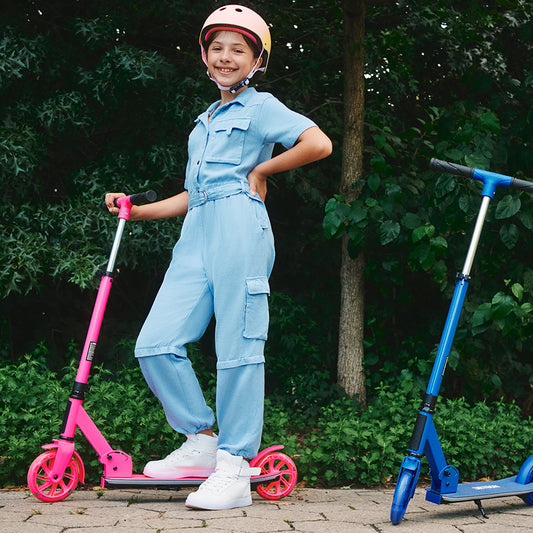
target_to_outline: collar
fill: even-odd
[[[237,95],[234,99],[220,107],[221,110],[226,109],[233,105],[239,105],[244,107],[253,99],[254,99],[257,93],[256,89],[252,87],[248,87],[248,88]],[[200,115],[197,120],[202,120],[203,122],[207,122],[209,116],[213,114],[218,107],[220,106],[221,100],[218,100],[210,105],[207,110]]]

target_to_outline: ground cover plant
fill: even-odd
[[[366,411],[332,386],[325,400],[324,391],[301,388],[291,396],[274,391],[266,399],[263,445],[284,444],[286,453],[293,457],[298,467],[300,484],[328,487],[389,485],[394,482],[398,467],[406,450],[420,398],[418,393],[384,386],[377,390]],[[57,373],[46,368],[47,349],[42,345],[18,362],[0,362],[0,433],[4,436],[0,457],[0,478],[3,487],[23,485],[30,462],[42,451],[39,447],[58,437],[64,410],[74,379],[77,360]],[[462,479],[497,478],[516,473],[531,451],[530,444],[533,440],[533,420],[522,417],[518,405],[501,401],[492,403],[478,402],[470,404],[463,399],[441,398],[435,422],[448,460],[460,469]],[[171,430],[157,401],[147,387],[138,366],[134,365],[112,372],[100,366],[95,367],[85,405],[86,409],[112,445],[129,453],[134,459],[134,471],[140,471],[147,460],[160,457],[179,445],[183,439]],[[98,484],[102,471],[94,451],[81,434],[77,434],[76,448],[87,468],[86,480],[89,485]],[[214,401],[215,375],[206,371],[201,373],[209,403]]]

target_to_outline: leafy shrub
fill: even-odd
[[[356,403],[337,392],[316,408],[317,416],[309,416],[304,395],[284,403],[274,396],[266,398],[262,447],[283,443],[286,453],[295,459],[299,472],[299,479],[309,485],[333,486],[386,484],[395,480],[401,461],[407,449],[420,401],[416,394],[381,386],[365,411]],[[0,363],[0,433],[4,445],[0,453],[0,476],[3,486],[25,483],[27,470],[33,459],[41,452],[40,447],[58,437],[67,400],[75,377],[77,359],[57,374],[46,368],[47,349],[41,344],[33,353],[14,363]],[[533,439],[533,420],[521,419],[518,405],[501,401],[490,404],[481,402],[470,405],[463,399],[441,399],[438,404],[435,422],[444,452],[449,461],[460,469],[461,480],[474,479],[484,476],[499,478],[515,473],[530,453]],[[140,471],[147,460],[164,456],[184,440],[171,429],[158,402],[146,385],[139,367],[135,365],[115,373],[96,365],[90,380],[91,388],[84,405],[96,424],[113,447],[124,450],[132,456],[136,473]],[[77,435],[76,447],[85,462],[87,483],[97,483],[103,469],[87,440]],[[215,396],[215,376],[204,371],[201,375],[208,403],[213,404]],[[197,348],[192,347],[191,356],[197,357]],[[427,464],[422,471],[428,473]]]
[[[370,485],[390,482],[397,471],[408,444],[418,401],[409,398],[401,393],[392,393],[383,388],[376,399],[369,405],[367,410],[362,410],[358,404],[347,398],[341,398],[330,405],[324,406],[316,427],[304,437],[302,455],[299,461],[301,475],[312,484],[323,484],[331,486],[348,485]]]
[[[485,476],[492,478],[506,477],[517,473],[522,463],[533,451],[531,445],[533,441],[533,421],[529,418],[521,421],[519,408],[515,403],[495,402],[488,405],[484,402],[479,402],[470,407],[463,398],[444,402],[435,418],[435,423],[441,442],[449,461],[453,460],[453,464],[458,467],[463,477],[474,479]]]
[[[35,457],[43,451],[39,447],[58,438],[67,401],[74,382],[77,366],[76,359],[60,374],[49,371],[45,366],[46,349],[40,346],[32,356],[26,356],[23,361],[3,365],[0,377],[0,396],[2,404],[0,415],[0,433],[4,446],[0,453],[0,476],[4,485],[24,483],[28,467]],[[123,449],[132,455],[135,469],[140,469],[152,457],[160,457],[178,446],[180,438],[167,424],[159,403],[145,384],[140,370],[137,366],[114,375],[101,367],[96,367],[90,380],[90,391],[87,395],[84,406],[111,445]],[[87,472],[86,478],[90,483],[98,480],[101,475],[101,466],[93,449],[77,431],[76,448],[83,458]]]
[[[403,457],[407,450],[420,400],[401,391],[392,392],[383,386],[367,409],[363,412],[358,405],[347,399],[341,399],[324,408],[315,428],[303,437],[301,455],[298,462],[300,475],[311,484],[340,485],[370,485],[394,482]],[[461,481],[478,479],[482,477],[499,478],[518,472],[522,463],[532,452],[533,422],[530,418],[522,420],[518,406],[501,401],[488,405],[482,401],[470,406],[464,399],[440,399],[434,420],[444,453],[449,463],[459,468]],[[429,474],[426,459],[424,458],[423,474]]]
[[[2,367],[0,374],[0,433],[3,446],[0,452],[0,476],[4,485],[12,485],[24,482],[27,470],[34,457],[40,453],[38,446],[50,442],[51,436],[56,436],[61,425],[62,415],[70,389],[58,376],[48,370],[43,363],[44,354],[39,347],[34,357],[26,356],[22,361]]]

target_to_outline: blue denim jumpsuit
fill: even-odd
[[[247,175],[257,164],[270,158],[275,142],[291,148],[302,132],[315,125],[311,120],[289,109],[271,95],[248,88],[222,108],[217,101],[198,117],[189,139],[185,187],[189,195],[189,204],[179,240],[174,247],[172,259],[162,284],[137,340],[135,351],[148,384],[163,406],[168,421],[176,431],[187,434],[210,428],[215,420],[213,412],[207,405],[187,355],[186,344],[200,339],[215,314],[215,345],[217,357],[217,385],[216,406],[219,435],[218,448],[251,459],[259,451],[263,420],[264,386],[264,344],[267,337],[269,278],[274,263],[274,241],[266,208],[258,195],[251,196]]]

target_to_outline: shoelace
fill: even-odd
[[[173,461],[183,457],[202,454],[202,452],[194,447],[194,442],[187,440],[181,447],[175,450],[168,455],[165,459]]]
[[[239,475],[235,472],[224,471],[219,469],[212,474],[208,478],[201,486],[208,489],[217,491],[222,489],[233,482],[237,481],[239,479]]]

